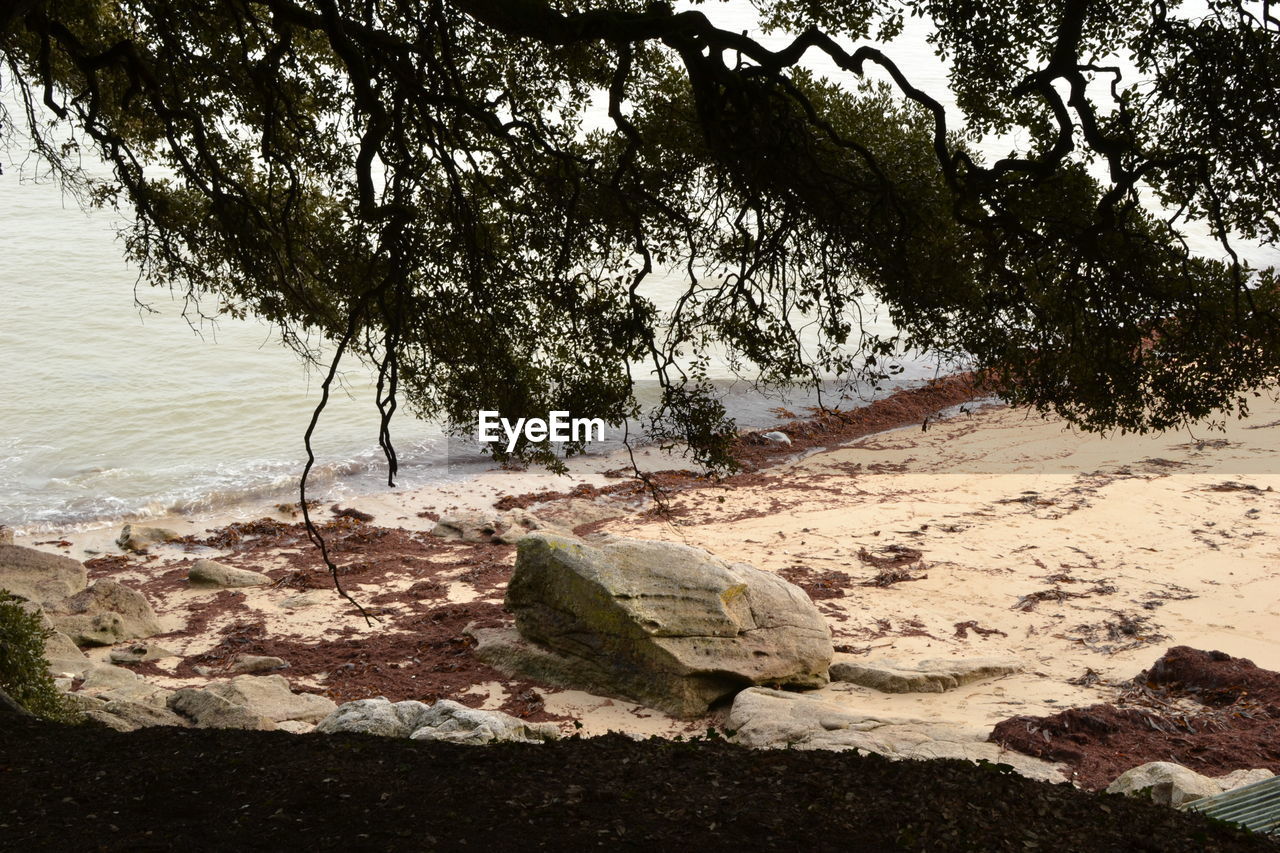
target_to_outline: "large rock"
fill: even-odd
[[[167,528],[154,527],[131,524],[125,524],[115,543],[123,550],[137,552],[146,551],[151,545],[164,543],[176,540],[182,537],[177,532]]]
[[[834,685],[830,689],[801,694],[756,687],[737,694],[725,725],[734,741],[750,747],[847,750],[854,749],[895,759],[955,758],[1011,765],[1019,774],[1050,783],[1066,781],[1060,766],[1010,751],[988,741],[989,729],[954,721],[927,720],[891,715],[859,708],[857,695],[844,695]]]
[[[222,697],[203,689],[183,688],[176,691],[169,697],[168,708],[191,721],[199,728],[215,728],[261,730],[273,730],[277,728],[274,721],[243,706],[234,704]]]
[[[316,733],[356,733],[392,737],[406,738],[423,725],[423,720],[430,708],[422,702],[410,700],[393,703],[383,697],[349,701],[339,706],[316,726]]]
[[[256,674],[286,668],[290,665],[280,657],[256,655],[242,655],[237,658],[230,671],[232,675],[247,674]]]
[[[1150,762],[1127,770],[1115,779],[1106,789],[1107,793],[1115,793],[1148,798],[1158,804],[1176,807],[1195,800],[1216,795],[1236,788],[1272,777],[1273,773],[1267,769],[1238,770],[1218,778],[1208,777],[1173,762]]]
[[[559,738],[561,733],[556,725],[547,723],[530,723],[499,711],[474,709],[451,700],[438,700],[420,720],[420,726],[409,737],[415,740],[428,740],[477,745],[499,742],[538,743]]]
[[[194,562],[188,572],[188,579],[191,584],[197,586],[228,588],[267,585],[273,582],[269,576],[258,572],[236,568],[208,559],[199,559]]]
[[[110,580],[99,580],[90,587],[63,601],[48,613],[55,626],[81,645],[109,645],[133,639],[144,638],[160,633],[161,629],[155,613],[142,593]]]
[[[83,564],[71,558],[11,544],[0,542],[0,589],[6,590],[12,594],[46,606],[52,605],[85,589],[87,582],[86,570]]]
[[[982,657],[965,659],[927,659],[914,664],[904,664],[888,659],[873,661],[839,661],[830,666],[830,678],[834,681],[854,683],[886,693],[941,693],[971,682],[997,677],[1022,671],[1024,665],[1016,659],[1005,657]]]
[[[209,684],[204,689],[236,705],[242,706],[254,713],[278,722],[286,720],[297,720],[317,724],[338,707],[331,699],[315,694],[293,692],[288,681],[281,675],[254,676],[250,675],[239,675],[227,682]]]
[[[1126,770],[1108,786],[1106,792],[1133,796],[1144,796],[1159,804],[1177,806],[1190,801],[1221,793],[1221,786],[1214,780],[1173,762],[1151,762]]]
[[[567,687],[632,700],[684,718],[704,714],[712,703],[755,683],[815,688],[827,683],[827,670],[833,654],[829,630],[822,616],[802,590],[775,575],[741,563],[731,564],[697,548],[671,543],[613,537],[593,546],[573,537],[538,532],[521,540],[515,570],[508,586],[505,606],[514,614],[517,634],[477,631],[477,655],[498,669]]]
[[[79,688],[79,694],[96,697],[106,701],[118,700],[164,707],[173,692],[141,678],[135,673],[123,667],[90,661],[88,667],[83,673],[84,679]]]

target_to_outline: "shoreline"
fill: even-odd
[[[728,707],[696,720],[679,720],[632,703],[503,676],[474,659],[468,628],[504,624],[503,596],[515,554],[511,544],[449,541],[428,533],[442,513],[524,511],[581,535],[605,534],[684,543],[780,575],[808,593],[832,630],[837,664],[913,668],[928,660],[1016,659],[1018,668],[940,692],[886,692],[843,680],[804,696],[837,713],[986,736],[1002,720],[1042,718],[1103,703],[1144,707],[1131,681],[1173,645],[1218,650],[1280,670],[1280,578],[1273,543],[1280,533],[1280,404],[1270,401],[1220,434],[1098,437],[999,404],[957,407],[955,382],[898,394],[874,408],[785,425],[791,446],[746,434],[744,472],[718,479],[671,471],[655,448],[636,456],[667,490],[662,513],[634,481],[609,477],[611,460],[586,457],[592,468],[548,486],[545,473],[496,470],[448,491],[390,493],[343,503],[375,517],[368,524],[319,511],[347,589],[384,620],[368,627],[332,589],[294,518],[183,531],[194,536],[138,556],[110,554],[88,561],[90,581],[107,577],[142,590],[160,615],[164,631],[153,640],[176,656],[135,666],[139,677],[163,691],[225,679],[240,654],[277,655],[291,665],[281,671],[295,690],[317,692],[339,701],[381,694],[390,698],[448,698],[593,736],[611,731],[671,737],[726,726]],[[185,578],[193,560],[204,556],[269,575],[274,585],[223,591],[191,588]],[[61,554],[93,545],[82,537],[65,548],[41,547]],[[107,663],[109,648],[88,651],[93,664]],[[820,733],[798,745],[828,749]],[[941,406],[950,416],[922,421]]]

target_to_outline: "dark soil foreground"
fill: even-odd
[[[287,733],[153,728],[127,734],[17,720],[0,731],[0,850],[445,850],[616,849],[705,851],[824,850],[1274,851],[1280,846],[1241,830],[1140,801],[1036,783],[997,768],[954,761],[893,763],[876,756],[810,751],[753,751],[719,742],[633,741],[621,735],[543,745],[458,746],[360,736],[296,736]]]

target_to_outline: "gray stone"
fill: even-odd
[[[63,633],[55,630],[45,639],[45,658],[51,663],[56,660],[88,661],[88,659],[70,637]]]
[[[776,444],[790,446],[792,442],[788,435],[780,431],[770,431],[761,434],[761,438]]]
[[[753,683],[806,687],[825,685],[833,652],[827,623],[803,591],[774,574],[741,563],[730,564],[702,550],[679,544],[610,537],[593,546],[573,537],[537,532],[522,539],[506,598],[519,635],[475,631],[480,658],[503,671],[567,687],[627,699],[685,718],[704,714],[712,703]]]
[[[135,643],[121,648],[112,649],[108,657],[111,662],[117,664],[130,664],[162,659],[176,656],[175,653],[156,644],[144,643]]]
[[[316,726],[315,732],[328,734],[341,733],[357,733],[391,737],[407,737],[422,726],[429,707],[421,702],[410,700],[392,703],[383,696],[369,699],[356,700],[339,706]]]
[[[1151,762],[1126,770],[1107,787],[1106,792],[1145,797],[1156,803],[1175,807],[1191,801],[1221,793],[1223,789],[1219,782],[1173,762]]]
[[[161,544],[182,538],[177,532],[167,528],[153,527],[134,524],[125,524],[122,528],[121,532],[116,541],[117,546],[126,551],[141,552],[147,550],[150,545]]]
[[[103,710],[90,710],[83,713],[85,718],[103,727],[122,732],[137,731],[144,726]]]
[[[188,580],[192,585],[225,588],[267,585],[273,583],[271,578],[262,573],[236,568],[208,559],[199,559],[194,562],[188,572]]]
[[[913,664],[902,664],[890,659],[863,662],[859,661],[837,661],[830,666],[830,680],[857,684],[888,693],[941,693],[971,682],[1002,676],[1022,671],[1024,665],[1016,659],[1007,657],[981,657],[968,659],[946,660],[929,659]]]
[[[159,726],[188,727],[192,724],[185,718],[164,707],[118,699],[108,702],[102,710],[117,717],[141,727]]]
[[[68,557],[49,553],[8,543],[0,543],[0,589],[6,590],[12,594],[46,606],[54,604],[85,589],[87,582],[86,570],[82,563]]]
[[[239,675],[227,682],[208,684],[205,689],[209,692],[237,705],[245,707],[254,713],[275,721],[296,720],[312,723],[320,722],[337,708],[336,703],[325,697],[308,693],[294,693],[286,679],[279,675],[256,676],[250,675]]]
[[[65,693],[64,699],[71,707],[82,712],[105,710],[108,702],[100,698],[77,692]]]
[[[420,726],[409,736],[415,740],[430,740],[475,745],[501,742],[539,743],[560,738],[561,733],[557,726],[548,723],[532,724],[499,711],[474,709],[451,700],[438,700],[420,720]]]
[[[1065,781],[1061,766],[1003,749],[988,741],[989,729],[956,721],[915,719],[858,708],[859,696],[842,692],[845,688],[833,687],[803,694],[756,687],[742,691],[735,698],[725,726],[734,741],[749,747],[847,750],[852,749],[896,759],[956,758],[1010,765],[1017,772],[1030,778],[1051,782]]]
[[[88,588],[65,600],[49,612],[56,627],[81,645],[111,645],[133,639],[144,638],[160,633],[161,629],[155,613],[142,593],[110,580],[99,580]]]
[[[203,689],[183,688],[176,691],[169,697],[168,708],[193,722],[197,728],[215,728],[261,730],[273,730],[277,728],[275,722],[240,705],[234,704],[222,697]]]
[[[245,674],[253,674],[288,668],[288,663],[279,657],[252,655],[240,655],[229,671],[234,675]]]
[[[1271,778],[1275,775],[1271,770],[1264,768],[1246,769],[1237,770],[1215,779],[1222,792],[1228,791]]]

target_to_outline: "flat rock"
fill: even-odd
[[[288,668],[288,663],[279,657],[255,655],[242,655],[237,658],[230,670],[232,675],[247,674],[253,674]]]
[[[300,593],[287,597],[279,602],[279,606],[285,609],[293,610],[302,609],[320,604],[327,598],[326,594],[319,590],[311,590]]]
[[[1188,802],[1221,793],[1223,788],[1216,780],[1202,775],[1174,762],[1151,762],[1126,770],[1105,789],[1107,793],[1149,797],[1155,803],[1176,807]]]
[[[79,645],[111,645],[133,639],[144,638],[160,633],[161,629],[155,613],[142,593],[110,580],[98,580],[93,585],[66,599],[50,610],[49,614],[55,626]]]
[[[132,524],[125,524],[116,540],[117,546],[126,551],[141,552],[147,550],[149,546],[173,541],[182,537],[177,532],[167,528],[155,527]]]
[[[442,699],[433,704],[419,721],[420,726],[410,734],[410,739],[440,741],[473,745],[503,742],[536,743],[558,739],[561,734],[558,727],[549,723],[530,723],[499,711],[474,709],[451,700]]]
[[[112,649],[108,656],[110,661],[115,664],[133,664],[177,656],[174,652],[153,643],[134,643],[123,647]]]
[[[502,671],[567,687],[630,700],[682,717],[703,715],[712,703],[754,683],[806,687],[824,686],[833,653],[828,625],[805,592],[774,574],[740,563],[730,564],[700,549],[674,543],[610,537],[590,545],[574,537],[538,532],[523,537],[505,600],[519,634],[476,634],[479,658]]]
[[[83,681],[79,688],[78,694],[98,697],[106,701],[119,700],[159,706],[164,706],[172,691],[146,681],[130,670],[116,665],[95,663],[91,661],[89,666],[83,673]]]
[[[1047,782],[1065,782],[1061,766],[1003,749],[988,741],[989,729],[959,722],[927,720],[894,716],[857,708],[851,697],[828,691],[798,693],[754,687],[737,694],[725,725],[734,741],[749,747],[847,750],[854,749],[895,759],[957,758],[1011,765],[1021,775]]]
[[[168,701],[168,708],[191,721],[199,728],[215,728],[261,730],[273,730],[278,727],[274,721],[243,706],[234,704],[226,699],[204,689],[183,688],[173,692]]]
[[[497,514],[475,513],[461,513],[442,517],[431,530],[430,535],[450,540],[481,544],[488,543],[515,544],[531,532],[539,530],[558,533],[568,533],[557,525],[546,522],[523,509],[516,509]]]
[[[830,680],[857,684],[887,693],[941,693],[972,682],[1023,671],[1023,664],[1013,657],[979,657],[964,659],[927,659],[914,664],[905,664],[889,659],[873,661],[837,661],[830,666]]]
[[[227,682],[209,684],[204,689],[236,705],[245,707],[252,712],[277,722],[288,720],[299,720],[311,723],[318,723],[334,711],[338,706],[331,699],[315,694],[293,692],[288,681],[281,675],[256,676],[252,675],[239,675]]]
[[[429,710],[429,705],[411,699],[394,703],[382,697],[345,702],[316,725],[315,732],[328,734],[341,733],[356,733],[405,738],[423,726],[423,720]]]
[[[208,559],[199,559],[194,562],[188,571],[188,580],[192,585],[199,586],[229,588],[267,585],[273,583],[272,579],[263,573],[233,567]]]
[[[31,548],[14,545],[10,542],[0,542],[0,588],[20,597],[45,606],[50,606],[85,589],[87,584],[87,574],[83,564],[69,557],[48,553]]]

